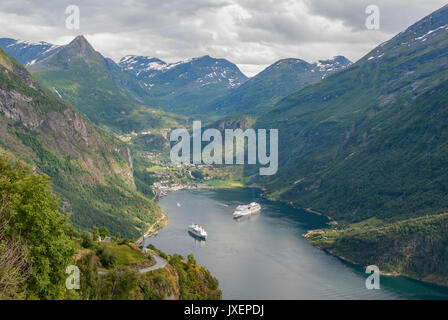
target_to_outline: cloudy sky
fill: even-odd
[[[355,61],[379,44],[428,14],[447,4],[447,0],[236,0],[70,0],[0,0],[0,37],[7,37],[60,44],[68,43],[75,35],[84,34],[94,47],[104,55],[118,61],[123,55],[132,54],[154,56],[170,62],[207,54],[214,57],[227,59],[237,64],[244,73],[251,76],[277,60],[290,57],[300,58],[312,62],[338,55],[343,55]],[[71,30],[66,28],[66,9],[68,5],[77,5],[80,10],[80,30]],[[366,7],[373,4],[380,8],[380,30],[368,30],[365,25],[367,16]]]

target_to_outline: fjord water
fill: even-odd
[[[296,210],[277,202],[271,202],[261,198],[256,189],[179,191],[170,193],[160,200],[160,205],[170,218],[168,226],[159,231],[159,234],[146,240],[146,244],[151,243],[161,250],[169,254],[179,253],[185,256],[193,252],[198,264],[203,265],[219,280],[224,299],[448,299],[448,290],[399,277],[381,277],[380,290],[367,290],[364,282],[368,276],[359,268],[348,264],[308,244],[302,236],[308,230],[325,226],[326,218],[303,211]],[[237,205],[249,203],[253,201],[259,202],[262,207],[261,212],[236,222],[231,215]],[[192,223],[202,224],[208,233],[208,239],[204,242],[192,238],[187,232],[187,226]]]

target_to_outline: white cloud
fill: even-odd
[[[291,57],[306,59],[311,62],[336,55],[344,55],[356,61],[374,47],[421,18],[445,4],[445,0],[374,0],[381,9],[381,31],[371,31],[364,29],[365,9],[372,1],[358,0],[160,0],[105,0],[99,1],[77,0],[81,15],[81,30],[75,32],[65,28],[65,8],[73,1],[2,0],[0,4],[0,36],[34,40],[42,40],[58,44],[68,43],[76,34],[84,34],[96,49],[112,59],[117,60],[127,54],[156,56],[168,62],[208,54],[215,57],[225,58],[235,63],[248,75],[252,75],[279,59]]]

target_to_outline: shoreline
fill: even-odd
[[[382,276],[391,277],[398,277],[403,278],[422,283],[422,284],[434,286],[444,290],[448,290],[448,284],[444,284],[418,278],[403,274],[396,272],[384,272],[380,271],[380,275]],[[307,241],[312,246],[317,248],[338,259],[342,260],[342,261],[351,265],[358,268],[365,268],[362,265],[350,259],[335,253],[329,249],[321,248],[312,244]]]
[[[168,225],[169,221],[169,217],[166,213],[162,211],[162,216],[152,225],[148,229],[143,236],[139,237],[135,242],[139,245],[143,244],[143,241],[157,234],[159,230]],[[159,204],[160,199],[165,196],[170,192],[175,192],[183,190],[210,190],[229,189],[233,189],[233,187],[225,188],[217,188],[204,184],[201,185],[198,184],[194,185],[187,185],[180,187],[171,187],[166,190],[163,190],[158,197],[157,204]]]
[[[262,187],[257,186],[256,188],[263,190],[261,196],[266,199],[270,201],[277,201],[285,204],[295,209],[304,210],[310,213],[326,217],[329,221],[326,223],[329,225],[336,225],[339,223],[329,216],[323,213],[316,211],[311,208],[302,208],[294,206],[291,201],[287,201],[266,196],[265,193],[266,189]],[[444,289],[448,289],[448,283],[445,284],[443,283],[426,280],[414,277],[396,272],[381,272],[380,270],[380,275],[390,277],[400,277],[423,283],[423,284],[435,286]],[[350,259],[343,256],[338,255],[330,250],[328,249],[322,248],[309,242],[304,235],[302,235],[305,239],[310,245],[323,251],[353,266],[358,267],[363,267],[362,265]]]
[[[162,211],[162,217],[157,220],[152,226],[150,226],[143,236],[139,237],[136,243],[141,246],[145,240],[157,234],[159,230],[168,225],[169,221],[169,217],[166,213]],[[205,185],[194,185],[196,186],[189,185],[179,188],[175,187],[165,191],[157,200],[157,204],[159,204],[160,199],[168,194],[168,192],[175,192],[183,190],[225,190],[238,189],[247,188],[246,186],[236,187],[227,186],[221,187],[216,187],[204,184]]]
[[[297,210],[303,210],[316,215],[326,217],[328,220],[327,224],[333,225],[337,225],[339,223],[331,217],[324,213],[320,212],[317,211],[311,208],[307,208],[299,207],[295,206],[291,201],[282,200],[275,197],[271,197],[266,195],[265,190],[266,192],[266,189],[260,186],[253,186],[249,188],[254,188],[258,189],[262,191],[260,195],[261,197],[270,201],[277,202],[285,204],[290,207]]]
[[[338,225],[338,222],[331,217],[323,213],[317,211],[311,208],[305,208],[297,207],[290,201],[283,200],[272,197],[267,196],[265,192],[267,190],[260,186],[252,186],[249,188],[255,188],[261,190],[261,197],[270,201],[276,201],[280,203],[286,204],[288,206],[297,210],[304,210],[312,214],[326,217],[328,220],[327,224],[331,226],[334,225]],[[445,284],[437,282],[422,279],[398,273],[399,272],[381,272],[380,270],[380,275],[388,277],[399,277],[404,278],[423,283],[424,284],[438,287],[442,289],[448,289],[448,283]],[[309,242],[306,238],[305,234],[301,236],[304,237],[308,244],[325,252],[330,255],[339,259],[355,267],[364,267],[356,262],[350,259],[343,256],[340,256],[328,249],[322,248]]]
[[[193,190],[204,190],[208,189],[215,190],[235,189],[248,188],[252,188],[257,189],[261,191],[260,196],[265,199],[269,201],[277,202],[285,204],[294,209],[299,210],[303,210],[309,213],[326,217],[329,221],[326,223],[330,225],[338,223],[330,217],[323,213],[316,211],[311,208],[299,208],[295,206],[290,202],[273,198],[267,197],[264,192],[265,190],[264,188],[257,186],[232,187],[220,188],[216,188],[210,186],[210,188],[197,188]],[[448,284],[444,284],[427,280],[425,280],[402,274],[395,272],[383,272],[379,271],[381,276],[392,277],[399,277],[419,282],[423,284],[428,285],[435,286],[444,290],[448,289]],[[359,268],[363,268],[363,266],[357,262],[343,256],[338,255],[332,251],[328,249],[322,248],[311,243],[307,240],[304,233],[302,236],[308,244],[323,251],[332,256],[344,262],[349,264],[353,267]],[[158,230],[159,230],[167,225],[169,221],[169,216],[163,212],[163,217],[157,221],[155,225],[160,222],[164,223],[156,229],[150,228],[143,238],[146,239],[156,234]],[[168,192],[174,192],[186,189],[179,189],[177,190],[171,190]],[[143,239],[140,237],[138,243],[140,244]]]
[[[137,241],[135,242],[139,245],[142,245],[144,241],[148,238],[149,238],[158,233],[158,231],[164,227],[169,224],[169,219],[168,215],[164,212],[162,210],[162,216],[152,225],[148,228],[143,236],[139,237]]]

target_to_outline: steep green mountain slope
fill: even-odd
[[[0,47],[15,59],[28,67],[35,76],[62,97],[70,102],[97,124],[104,125],[120,131],[139,131],[150,128],[172,127],[178,122],[184,122],[183,117],[162,111],[171,111],[180,114],[206,117],[200,108],[206,106],[213,100],[229,93],[246,81],[247,77],[232,63],[224,59],[218,59],[207,56],[199,57],[173,63],[168,63],[156,58],[132,55],[123,57],[118,64],[103,56],[93,48],[83,36],[79,36],[67,45],[58,46],[43,42],[22,41],[9,38],[0,38]]]
[[[156,106],[165,110],[182,114],[192,114],[205,116],[203,112],[205,107],[218,97],[224,96],[232,92],[243,83],[247,81],[247,77],[239,70],[237,66],[225,59],[217,59],[206,55],[205,56],[169,64],[159,59],[139,56],[127,56],[121,59],[119,63],[121,68],[136,78],[142,89],[144,89],[144,94],[137,93],[148,105]]]
[[[78,36],[74,40],[46,58],[28,67],[36,78],[51,88],[62,98],[68,101],[95,123],[107,126],[120,131],[138,131],[149,128],[168,127],[175,125],[177,120],[181,120],[181,118],[147,107],[139,99],[139,95],[146,95],[143,90],[132,75],[121,71],[120,67],[111,60],[104,57],[91,46],[83,36]]]
[[[448,210],[448,33],[448,6],[445,6],[375,49],[355,64],[319,82],[288,96],[258,120],[258,128],[279,128],[279,173],[266,179],[253,178],[265,186],[269,195],[292,203],[297,206],[320,211],[340,221],[352,222],[374,217],[390,221],[423,215],[440,213]]]
[[[89,234],[83,234],[81,244],[85,247],[78,251],[76,263],[81,271],[81,289],[76,292],[70,292],[72,299],[95,300],[220,300],[222,296],[218,280],[212,276],[209,270],[196,264],[194,257],[190,254],[187,259],[177,254],[170,256],[158,250],[154,246],[150,245],[147,253],[142,253],[137,244],[132,242],[116,239],[112,242],[107,243],[95,241],[95,235]],[[161,259],[166,259],[166,265],[156,270],[141,274],[137,270],[156,265],[155,254]],[[103,272],[103,275],[98,275],[98,271]]]
[[[142,250],[138,244],[127,239],[111,236],[108,229],[103,226],[96,228],[91,232],[76,230],[68,221],[68,217],[58,210],[59,199],[50,188],[50,180],[34,171],[0,146],[0,300],[17,300],[21,299],[38,300],[121,300],[188,299],[221,299],[222,295],[218,282],[207,269],[198,265],[191,253],[186,259],[177,254],[169,256],[150,245],[148,250]],[[77,291],[66,287],[67,274],[66,267],[76,265],[80,268],[80,287]],[[97,241],[106,237],[110,236],[108,241]],[[138,271],[153,266],[153,270]]]
[[[65,268],[72,263],[72,257],[75,252],[69,233],[71,229],[67,222],[67,217],[58,211],[58,199],[48,187],[49,183],[47,178],[33,172],[30,167],[18,160],[0,147],[0,290],[0,299],[57,299],[62,297],[65,290]]]
[[[447,234],[448,228],[448,213],[443,214],[426,216],[404,220],[394,223],[383,223],[375,219],[351,225],[341,230],[334,229],[328,230],[315,230],[308,232],[305,236],[309,242],[332,253],[363,266],[374,265],[378,266],[383,273],[404,275],[412,278],[448,286],[448,249],[448,238]]]
[[[257,115],[265,111],[271,107],[282,98],[312,83],[320,80],[335,72],[344,68],[352,63],[342,55],[329,60],[322,60],[317,63],[311,64],[305,61],[298,59],[284,59],[276,62],[223,97],[215,100],[203,109],[205,111],[211,111],[217,114],[246,114]]]
[[[36,170],[49,176],[53,182],[52,187],[62,199],[62,211],[69,213],[74,224],[79,227],[90,228],[95,225],[106,225],[114,233],[118,232],[127,237],[136,237],[141,233],[137,230],[144,223],[154,222],[161,213],[157,205],[137,191],[134,182],[132,156],[128,147],[95,127],[92,123],[65,102],[33,79],[29,73],[2,50],[0,50],[0,146],[33,165]]]

